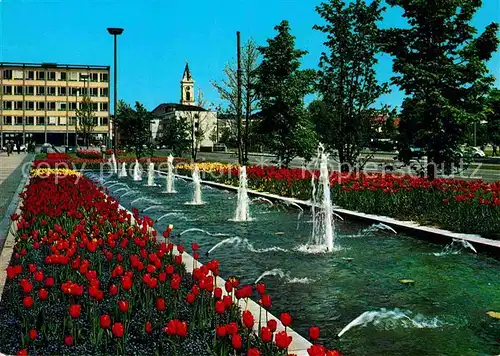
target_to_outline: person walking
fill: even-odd
[[[493,158],[494,156],[498,156],[497,149],[498,147],[496,143],[492,143],[493,152],[492,153]]]

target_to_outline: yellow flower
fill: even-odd
[[[74,170],[69,169],[65,168],[37,168],[39,169],[34,169],[30,172],[32,177],[37,177],[51,175],[72,176],[81,176],[81,173]]]

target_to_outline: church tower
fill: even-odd
[[[194,81],[192,78],[189,67],[188,63],[186,61],[186,64],[183,76],[181,82],[181,104],[186,105],[193,105],[195,104]]]

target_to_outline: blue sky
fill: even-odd
[[[275,35],[274,26],[284,19],[289,20],[299,48],[310,51],[303,61],[303,68],[316,68],[323,46],[323,35],[311,27],[321,21],[314,8],[321,0],[213,0],[207,1],[135,0],[0,0],[0,61],[111,65],[113,60],[113,39],[106,31],[106,27],[122,27],[126,30],[119,38],[118,97],[132,103],[137,100],[150,109],[163,102],[178,102],[180,97],[180,79],[187,59],[197,86],[202,90],[208,102],[220,103],[217,95],[210,82],[221,79],[223,67],[228,60],[235,57],[237,29],[242,32],[242,42],[251,37],[260,45],[264,45],[266,39]],[[500,0],[483,0],[483,6],[474,18],[474,24],[480,31],[492,21],[500,22]],[[405,25],[400,10],[390,8],[384,15],[384,27]],[[384,55],[377,70],[379,79],[386,80],[391,76],[391,58]],[[395,88],[392,93],[381,98],[379,102],[396,106],[401,103],[402,94]],[[496,86],[500,87],[500,51],[489,63],[489,68],[497,78]]]

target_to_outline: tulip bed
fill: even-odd
[[[101,159],[103,156],[102,152],[100,150],[92,149],[80,149],[76,151],[76,156],[80,158],[87,159]]]
[[[271,300],[262,283],[256,286],[240,286],[237,278],[230,278],[223,287],[214,285],[219,271],[219,264],[216,259],[203,265],[197,263],[199,246],[191,244],[194,259],[193,274],[187,273],[182,256],[184,246],[172,242],[170,225],[159,237],[153,227],[153,221],[147,217],[140,218],[135,210],[133,217],[91,181],[78,173],[65,170],[46,169],[33,171],[29,185],[21,195],[23,202],[20,215],[15,214],[10,218],[18,227],[12,260],[7,268],[7,280],[0,305],[0,352],[7,354],[61,355],[65,354],[88,355],[222,355],[286,355],[291,338],[286,331],[276,332],[276,320],[258,320],[263,324],[258,333],[251,332],[256,321],[250,312],[238,309],[237,300],[257,296],[263,306],[271,307]],[[315,345],[308,350],[311,356],[340,356],[339,351],[329,351],[320,345]],[[286,327],[291,324],[290,314],[282,313],[280,320]],[[310,331],[310,339],[314,341],[319,338],[319,328],[313,327]]]
[[[458,232],[479,234],[487,238],[500,239],[500,182],[492,183],[443,178],[432,181],[415,176],[378,173],[362,174],[342,174],[338,172],[331,172],[330,181],[333,202],[342,208],[372,214],[382,215],[404,220],[413,220],[426,225],[432,225]],[[311,199],[312,189],[311,182],[312,176],[316,181],[320,172],[307,170],[252,166],[247,168],[248,185],[250,189],[306,200]],[[200,164],[200,170],[204,172],[203,179],[214,181],[225,184],[237,186],[239,173],[237,166],[217,164]],[[193,164],[181,164],[177,166],[178,174],[190,175]]]

